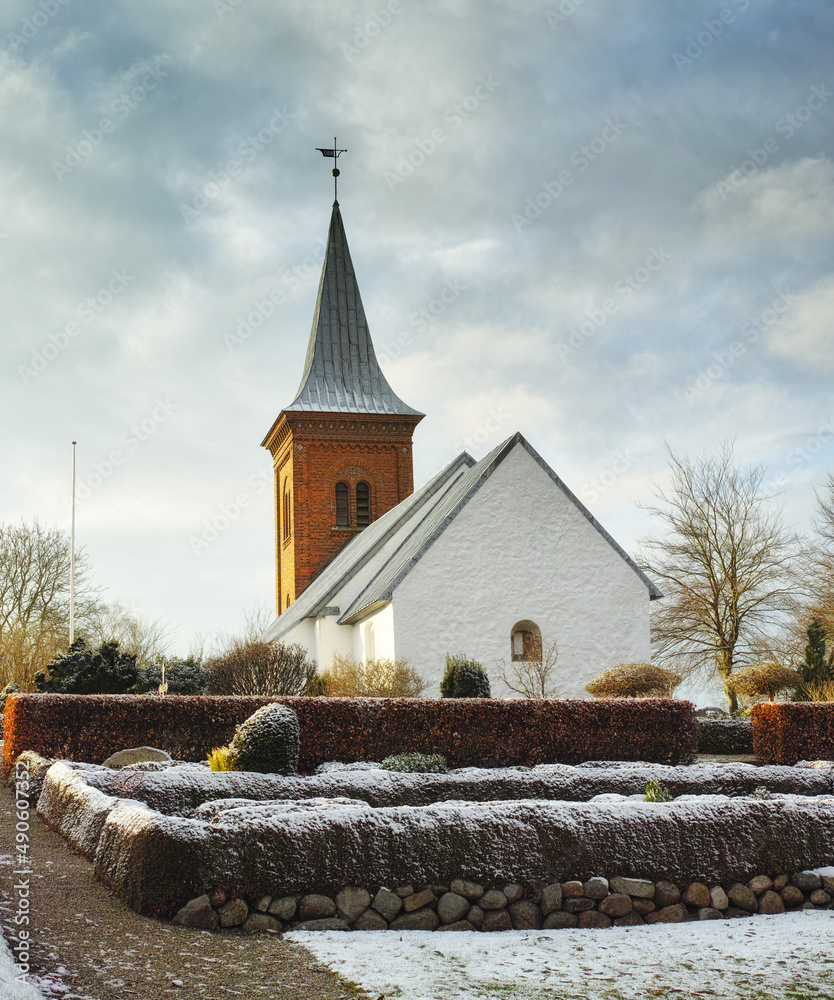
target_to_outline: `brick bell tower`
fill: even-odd
[[[270,450],[274,463],[276,568],[276,612],[280,615],[351,539],[413,492],[412,437],[415,428],[424,415],[408,406],[393,392],[377,362],[346,239],[338,201],[334,202],[303,376],[295,400],[282,410],[261,444]]]

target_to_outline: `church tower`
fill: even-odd
[[[413,492],[412,440],[414,429],[424,415],[408,406],[393,392],[377,362],[351,260],[338,202],[334,203],[303,376],[295,399],[281,412],[262,443],[273,456],[275,492],[276,608],[279,616],[354,536]]]

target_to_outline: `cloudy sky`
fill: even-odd
[[[69,528],[71,440],[78,440],[78,533],[107,596],[152,617],[169,616],[182,653],[201,635],[239,626],[244,608],[273,601],[271,460],[259,443],[300,380],[332,199],[331,165],[314,148],[340,139],[340,203],[372,334],[389,381],[401,397],[427,414],[415,435],[415,483],[421,483],[465,447],[477,457],[519,429],[627,549],[653,525],[638,505],[667,468],[664,441],[679,454],[709,452],[734,435],[739,459],[764,465],[794,527],[809,526],[817,487],[834,463],[834,257],[834,7],[826,0],[378,0],[105,0],[5,0],[0,15],[0,271],[3,284],[1,521],[37,518]]]

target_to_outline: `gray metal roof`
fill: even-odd
[[[375,354],[349,251],[338,202],[334,202],[327,245],[303,375],[296,399],[284,409],[292,411],[371,413],[398,415],[424,415],[403,402],[392,390],[380,368]]]
[[[339,614],[339,624],[348,624],[362,619],[392,598],[392,592],[516,445],[523,446],[567,497],[640,578],[646,586],[652,601],[664,595],[571,491],[520,433],[515,433],[476,464],[465,451],[423,487],[356,536],[263,635],[263,641],[279,639],[302,620],[324,613]],[[338,594],[341,604],[336,607],[333,602]]]
[[[444,495],[442,503],[429,510],[417,528],[389,562],[342,615],[340,623],[346,624],[353,620],[360,620],[380,603],[391,600],[394,590],[436,539],[440,535],[515,446],[522,445],[568,498],[643,581],[649,591],[650,600],[661,598],[663,594],[556,474],[518,431],[472,467],[456,481]]]
[[[315,579],[263,634],[263,642],[279,639],[304,619],[325,614],[342,614],[347,606],[335,607],[332,602],[340,594],[350,600],[364,589],[380,568],[385,566],[392,552],[405,542],[413,531],[419,529],[423,519],[475,462],[465,451],[420,488],[383,516],[374,521],[344,547]]]

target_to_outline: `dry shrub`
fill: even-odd
[[[558,656],[558,645],[554,642],[544,642],[539,638],[529,643],[525,643],[525,654],[523,659],[513,660],[509,663],[501,661],[499,665],[499,677],[510,691],[525,698],[538,699],[549,699],[557,696],[556,671]]]
[[[381,658],[370,660],[363,664],[351,656],[335,653],[331,666],[320,674],[318,678],[322,694],[327,697],[355,697],[408,698],[419,697],[428,684],[403,658],[396,660]]]
[[[799,700],[806,700],[810,702],[834,702],[834,680],[827,681],[807,682],[801,686],[801,690],[803,698]]]
[[[772,702],[780,692],[794,689],[802,684],[802,678],[797,672],[774,662],[765,662],[748,666],[732,675],[727,683],[736,694],[748,699],[766,697]]]
[[[205,665],[208,680],[205,693],[219,695],[273,696],[293,696],[302,694],[316,673],[316,664],[308,658],[306,648],[300,644],[289,645],[279,642],[236,641],[224,654],[211,659]]]
[[[607,669],[589,682],[584,688],[595,698],[668,698],[673,696],[674,689],[683,681],[681,675],[670,670],[648,663],[623,663]]]

